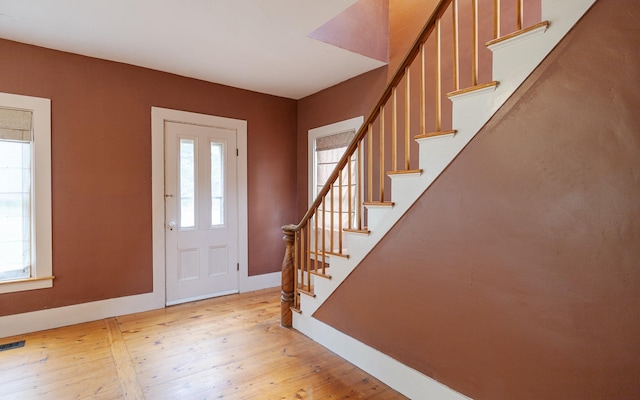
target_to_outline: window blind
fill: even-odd
[[[0,140],[5,140],[21,142],[32,142],[32,111],[4,108],[0,107]]]
[[[352,140],[355,135],[356,131],[349,131],[345,132],[322,137],[316,138],[316,151],[323,151],[330,150],[338,148],[347,147]]]

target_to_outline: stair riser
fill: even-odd
[[[422,187],[426,184],[416,185],[417,180],[429,179],[427,175],[424,171],[423,174],[418,176],[391,176],[391,194],[393,199],[397,199],[398,203],[403,204],[411,203],[411,199],[416,198],[425,190]]]
[[[370,230],[375,230],[379,229],[381,220],[384,220],[389,211],[392,207],[366,207],[367,219],[367,228]]]

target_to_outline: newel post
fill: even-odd
[[[294,280],[295,276],[294,253],[294,246],[295,236],[294,225],[286,225],[282,227],[284,235],[283,239],[286,245],[282,268],[281,306],[281,325],[284,327],[292,327],[292,312],[291,307],[293,306],[294,294]]]

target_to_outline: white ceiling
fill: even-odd
[[[126,63],[259,92],[290,98],[298,99],[383,65],[382,62],[306,37],[314,30],[356,2],[356,0],[0,0],[0,38],[12,40],[94,57]]]

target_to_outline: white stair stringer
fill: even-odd
[[[373,214],[368,235],[364,234],[345,232],[345,243],[350,258],[331,257],[330,272],[332,279],[315,278],[314,297],[301,295],[300,313],[293,313],[293,327],[411,399],[467,399],[467,397],[408,367],[370,347],[313,318],[313,314],[365,257],[454,159],[459,153],[593,4],[597,0],[542,0],[542,21],[549,21],[549,27],[544,26],[520,36],[490,46],[493,53],[493,79],[499,83],[496,87],[489,87],[453,97],[453,127],[458,132],[452,137],[437,137],[419,140],[419,166],[422,170],[421,175],[392,175],[391,195],[393,207],[370,208],[367,213]]]
[[[294,319],[298,319],[296,328],[320,344],[326,347],[341,357],[355,364],[361,369],[383,381],[389,386],[411,399],[463,400],[468,400],[469,398],[456,392],[448,387],[425,375],[399,362],[379,351],[357,340],[346,335],[326,324],[314,318],[299,318],[306,311],[302,309],[302,314],[300,315],[294,313]]]

